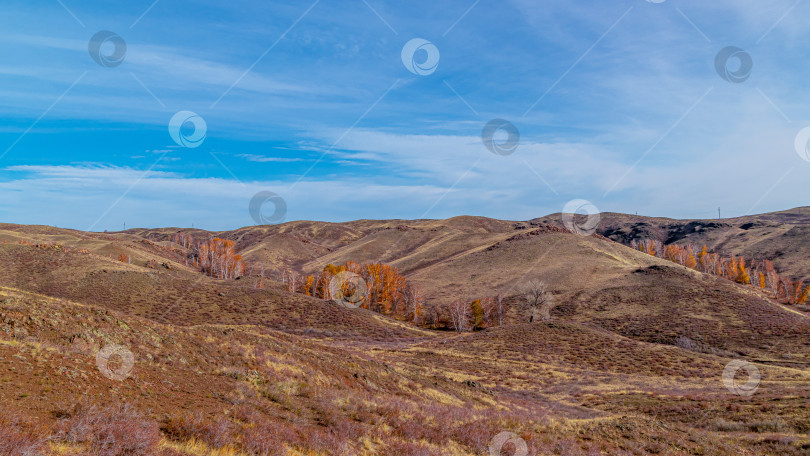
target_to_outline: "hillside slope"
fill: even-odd
[[[228,448],[227,454],[414,454],[470,455],[486,453],[492,440],[502,432],[515,432],[533,454],[798,454],[810,447],[808,438],[762,439],[756,429],[770,429],[797,436],[807,433],[810,413],[800,402],[809,392],[810,372],[761,364],[764,381],[759,401],[768,401],[767,409],[726,391],[721,380],[725,358],[635,341],[580,325],[561,323],[522,324],[458,336],[445,334],[433,341],[410,341],[393,350],[378,342],[329,342],[248,325],[202,325],[179,327],[4,287],[0,292],[0,361],[5,375],[0,385],[0,437],[55,455],[80,453],[189,455],[216,454],[213,449]],[[114,343],[131,353],[134,362],[128,370],[121,364],[98,365],[98,350]],[[138,451],[124,443],[136,437]],[[106,368],[125,378],[108,378]],[[115,439],[98,440],[98,435],[116,435]],[[731,425],[741,428],[729,433]]]
[[[346,312],[341,308],[317,299],[287,293],[280,284],[267,280],[265,289],[256,289],[256,279],[224,280],[208,277],[178,262],[154,255],[159,261],[154,269],[141,265],[126,263],[70,246],[87,246],[87,241],[59,237],[60,244],[21,245],[9,243],[0,245],[0,285],[22,290],[97,306],[164,323],[179,325],[218,324],[259,325],[292,332],[310,331],[329,332],[347,337],[378,338],[382,340],[404,336],[414,336],[425,333],[386,319],[369,312]],[[98,251],[126,252],[134,257],[151,256],[136,243],[126,247],[115,240],[92,239]],[[149,248],[155,247],[150,241]]]
[[[705,245],[712,251],[727,255],[741,255],[750,259],[767,259],[773,261],[777,269],[794,279],[810,281],[810,207],[802,207],[784,211],[726,219],[702,220],[682,220],[611,213],[602,213],[597,233],[627,245],[633,239],[654,239],[666,243]],[[539,223],[559,224],[559,213],[533,220]]]
[[[810,317],[799,310],[775,302],[756,289],[697,272],[645,254],[601,236],[579,236],[538,221],[510,222],[474,217],[443,220],[356,221],[342,224],[302,222],[217,233],[171,228],[94,234],[46,227],[0,225],[0,349],[3,375],[0,398],[8,407],[0,414],[0,440],[33,445],[46,454],[65,455],[96,451],[94,434],[143,432],[150,449],[109,454],[220,455],[264,454],[358,454],[483,455],[500,432],[514,432],[532,454],[768,454],[801,455],[810,450],[810,411],[804,402],[810,391]],[[271,277],[259,288],[257,271],[291,268],[306,273],[349,260],[388,262],[398,267],[435,305],[501,294],[509,308],[505,325],[471,333],[428,330],[379,314],[289,292]],[[215,236],[233,240],[250,265],[247,276],[229,281],[206,276],[187,264],[188,251],[170,240],[180,230],[202,240]],[[546,281],[555,303],[550,321],[529,323],[522,287],[531,278]],[[123,379],[108,378],[97,364],[98,353],[113,343],[133,353],[133,367]],[[739,361],[762,376],[751,395],[736,393],[727,387],[726,368]],[[124,359],[112,361],[115,370],[125,365]]]

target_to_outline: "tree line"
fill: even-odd
[[[710,253],[705,245],[698,251],[693,245],[665,245],[661,241],[647,239],[639,241],[633,240],[629,246],[653,256],[668,260],[694,270],[719,276],[743,285],[750,285],[769,292],[778,301],[788,304],[802,304],[806,302],[810,293],[810,286],[805,287],[802,280],[793,281],[778,274],[772,262],[768,260],[748,262],[741,256],[724,257],[716,253]]]
[[[439,304],[428,302],[420,288],[406,279],[395,266],[379,263],[361,264],[352,260],[340,265],[328,264],[317,274],[305,275],[289,270],[281,271],[280,276],[287,291],[327,300],[351,302],[352,307],[358,307],[432,329],[447,329],[462,332],[479,330],[503,324],[510,307],[501,294],[473,299],[459,299]],[[526,321],[549,320],[553,303],[552,296],[544,282],[532,279],[520,290],[526,303]]]
[[[286,270],[281,272],[281,279],[288,292],[298,293],[323,299],[339,301],[343,299],[352,303],[352,307],[358,307],[389,316],[421,326],[437,329],[453,329],[457,331],[465,331],[483,328],[502,323],[505,305],[500,297],[475,299],[471,300],[461,299],[442,305],[427,302],[421,288],[407,280],[395,266],[381,263],[373,263],[361,264],[352,260],[340,265],[327,264],[318,274],[304,275],[294,271]]]

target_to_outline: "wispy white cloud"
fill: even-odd
[[[236,154],[235,156],[246,160],[252,162],[264,163],[271,162],[287,163],[303,161],[302,158],[276,157],[271,157],[253,154]]]
[[[208,59],[192,57],[200,51],[157,45],[142,45],[128,46],[125,61],[127,70],[144,73],[154,78],[146,77],[163,87],[187,88],[189,83],[198,83],[216,87],[224,90],[244,73],[244,68],[230,64]],[[240,82],[239,89],[262,93],[325,93],[326,87],[322,85],[296,84],[284,82],[264,75],[259,69],[250,73]],[[70,51],[84,55],[88,52],[87,41],[64,37],[6,33],[2,35],[3,41],[33,48],[44,48],[55,50]],[[42,78],[52,78],[60,73],[45,70],[46,66],[20,67],[7,66],[0,69],[0,74],[35,76]]]

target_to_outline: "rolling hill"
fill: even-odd
[[[810,254],[810,247],[807,242],[810,237],[810,207],[802,207],[784,211],[726,219],[704,220],[683,220],[612,213],[602,213],[597,233],[626,245],[633,239],[654,239],[669,244],[681,244],[706,245],[710,250],[726,255],[741,255],[747,258],[772,260],[779,270],[796,280],[810,280],[810,262],[806,261]],[[560,224],[559,213],[532,220],[536,223]]]
[[[765,246],[787,240],[779,267],[798,272],[809,266],[789,249],[794,235],[801,237],[804,209],[731,221],[677,221],[604,213],[599,236],[581,236],[558,229],[554,216],[520,223],[468,216],[444,220],[365,220],[343,223],[298,222],[217,232],[171,228],[92,233],[38,226],[0,225],[0,345],[2,356],[0,454],[154,454],[177,455],[308,454],[373,454],[456,455],[493,454],[493,446],[508,439],[503,455],[525,444],[526,454],[764,454],[800,455],[810,451],[810,337],[810,317],[801,310],[775,302],[762,292],[647,255],[618,243],[636,235],[676,242],[712,242],[718,250],[769,253]],[[390,263],[425,291],[426,300],[437,305],[499,294],[509,306],[505,325],[461,333],[418,327],[395,318],[286,291],[272,273],[288,268],[308,274],[345,261]],[[248,274],[232,281],[201,274],[186,261],[188,250],[170,240],[180,230],[202,240],[214,236],[233,240],[248,265]],[[546,281],[555,304],[548,321],[528,323],[521,288],[531,278]],[[99,355],[110,345],[133,355],[129,369],[125,357],[110,359],[113,368],[100,368]],[[754,377],[758,375],[754,391],[734,387]],[[262,288],[257,285],[262,266],[270,277]],[[107,369],[127,374],[112,379]]]

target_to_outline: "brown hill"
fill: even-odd
[[[801,207],[785,211],[725,219],[703,220],[682,220],[611,213],[602,213],[598,233],[627,245],[633,239],[654,239],[666,243],[705,245],[712,251],[727,255],[741,255],[747,258],[761,260],[765,259],[773,261],[777,269],[796,280],[810,281],[810,242],[810,207]],[[534,220],[539,223],[559,224],[559,213]]]
[[[216,233],[172,228],[101,234],[44,227],[0,225],[0,347],[3,374],[0,397],[8,406],[0,417],[0,441],[20,443],[15,447],[0,445],[0,454],[12,454],[26,444],[48,454],[397,454],[488,454],[492,439],[502,431],[513,432],[526,442],[530,454],[805,454],[810,448],[810,413],[803,401],[810,392],[810,318],[799,310],[778,304],[754,289],[678,266],[598,236],[584,237],[549,227],[552,221],[508,222],[476,217],[459,217],[446,220],[359,221],[346,223],[297,222]],[[362,309],[347,309],[334,303],[290,293],[271,278],[259,289],[257,271],[288,268],[310,273],[346,260],[393,263],[436,304],[501,294],[510,306],[506,325],[472,333],[427,330]],[[250,274],[236,281],[207,277],[186,264],[187,250],[169,240],[179,230],[201,239],[217,236],[233,240],[248,263]],[[521,288],[530,278],[546,281],[555,301],[551,322],[527,323]],[[119,344],[133,353],[135,367],[123,381],[106,378],[96,365],[96,354],[108,344]],[[724,385],[724,370],[732,360],[743,360],[762,374],[756,394],[736,395]],[[143,451],[119,447],[106,453],[99,434],[153,443]],[[131,437],[137,429],[146,439]]]
[[[38,232],[29,233],[21,226],[14,233],[33,245],[8,242],[0,245],[0,284],[13,288],[101,307],[174,325],[195,325],[209,323],[242,325],[253,324],[291,331],[329,332],[350,337],[378,338],[384,340],[408,335],[413,336],[423,332],[370,313],[345,313],[321,300],[285,292],[281,284],[269,280],[265,289],[256,289],[256,279],[220,280],[205,276],[183,264],[178,251],[163,249],[162,245],[142,238],[137,242],[127,242],[132,235],[73,235],[68,231],[50,231],[46,236]],[[131,256],[132,265],[112,258],[122,254]],[[156,266],[152,268],[145,266],[150,259]]]
[[[749,450],[772,454],[800,454],[810,441],[790,436],[806,434],[810,415],[800,399],[807,396],[810,373],[792,368],[759,365],[766,380],[756,403],[727,392],[719,378],[727,361],[723,357],[635,341],[604,331],[567,323],[520,324],[462,336],[440,334],[431,342],[405,341],[392,350],[386,343],[309,338],[249,325],[199,325],[181,328],[4,287],[0,304],[0,359],[4,374],[0,395],[5,406],[0,419],[0,437],[54,454],[247,454],[485,454],[493,437],[506,430],[520,435],[533,454],[651,454],[738,454]],[[132,353],[135,363],[122,381],[106,377],[97,366],[97,352],[108,344],[120,344]],[[763,438],[762,431],[782,433],[779,439]],[[137,434],[140,451],[125,443]]]

